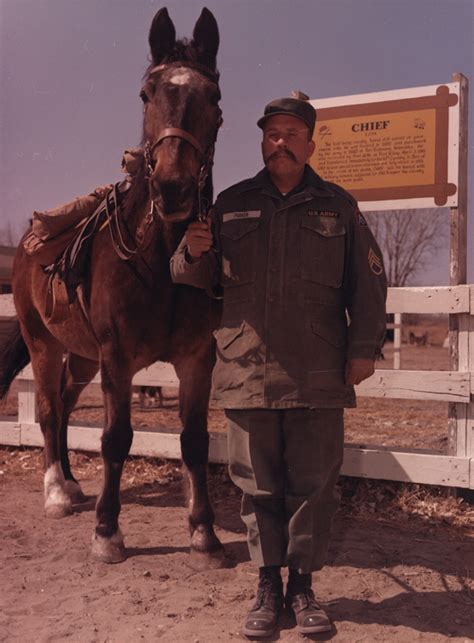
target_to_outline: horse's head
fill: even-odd
[[[152,59],[141,94],[144,104],[144,129],[143,138],[149,182],[150,195],[159,214],[164,220],[179,221],[187,219],[191,214],[198,195],[202,190],[212,164],[215,140],[222,120],[218,103],[220,96],[216,66],[216,57],[219,41],[217,24],[211,12],[204,8],[194,28],[192,41],[176,41],[175,28],[164,7],[154,16],[149,36]]]

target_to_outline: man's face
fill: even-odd
[[[262,153],[264,161],[271,175],[278,177],[292,176],[302,173],[305,164],[314,151],[314,142],[309,139],[309,130],[301,119],[288,115],[274,115],[265,122],[263,130]]]

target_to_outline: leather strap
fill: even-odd
[[[159,143],[166,138],[173,137],[180,138],[185,140],[191,144],[199,153],[204,158],[204,153],[203,149],[201,145],[193,135],[186,131],[178,128],[166,128],[160,132],[158,137],[151,148],[150,152],[152,152]]]

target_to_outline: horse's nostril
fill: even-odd
[[[162,181],[160,182],[156,182],[157,193],[159,193],[166,211],[171,212],[179,210],[181,206],[191,199],[194,185],[192,181]]]
[[[180,183],[174,182],[168,181],[170,182],[160,182],[160,189],[163,199],[167,201],[174,201],[180,198],[181,192],[182,192]]]

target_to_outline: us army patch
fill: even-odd
[[[341,215],[337,212],[330,211],[314,210],[310,210],[306,212],[307,216],[318,216],[328,218],[337,218]]]
[[[261,211],[254,210],[256,211],[246,211],[232,212],[224,213],[222,219],[224,223],[231,220],[240,219],[259,218],[261,215]]]
[[[372,248],[369,248],[368,259],[369,266],[371,270],[374,274],[378,276],[383,273],[383,265],[382,261]]]
[[[367,227],[368,225],[366,220],[360,211],[360,210],[357,209],[356,214],[357,221],[360,226],[362,226]]]

